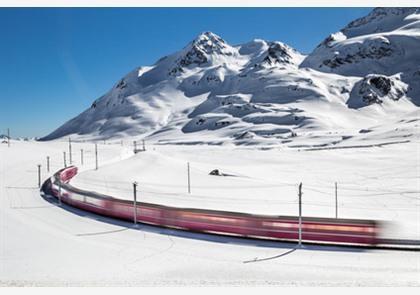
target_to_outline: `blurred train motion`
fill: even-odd
[[[136,218],[138,222],[165,227],[191,231],[234,236],[285,241],[298,241],[299,224],[298,217],[290,216],[280,216],[258,215],[223,211],[172,207],[141,202],[137,202],[135,215],[133,201],[119,199],[97,193],[78,189],[68,184],[71,179],[77,174],[77,167],[73,166],[60,170],[44,183],[41,189],[44,193],[49,194],[74,207],[106,216],[132,221]],[[306,242],[332,244],[361,245],[374,245],[378,243],[378,237],[381,226],[379,222],[371,220],[302,217],[302,240]]]

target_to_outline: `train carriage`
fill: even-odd
[[[53,196],[58,197],[61,189],[61,200],[70,205],[88,211],[111,217],[132,221],[136,218],[140,222],[166,227],[193,231],[254,238],[288,241],[294,241],[298,240],[299,224],[298,218],[294,216],[271,216],[212,210],[185,208],[178,208],[141,202],[136,203],[136,216],[134,212],[134,205],[132,201],[123,200],[93,192],[81,190],[70,185],[69,181],[77,174],[77,167],[72,166],[59,171],[43,184],[42,189],[50,189]],[[376,245],[379,226],[379,222],[371,220],[345,219],[302,217],[302,240],[307,242],[359,245]]]

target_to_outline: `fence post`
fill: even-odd
[[[133,142],[134,146],[134,155],[137,151],[137,145],[136,141]]]
[[[66,153],[64,150],[63,155],[64,165],[65,169],[67,167],[66,158]]]
[[[145,140],[142,140],[143,151],[146,151],[145,144]]]
[[[137,182],[133,182],[133,198],[134,196],[133,200],[134,214],[134,224],[137,225],[137,187],[138,183]]]
[[[79,150],[81,151],[81,165],[84,165],[83,153],[83,149]]]
[[[98,156],[97,143],[95,143],[95,170],[98,170]]]
[[[69,162],[71,166],[72,164],[72,150],[71,143],[71,139],[69,136]]]
[[[8,135],[7,134],[8,140],[8,147],[10,147],[10,128],[7,129],[7,133]]]
[[[188,184],[188,191],[189,195],[191,193],[190,178],[190,165],[188,161],[187,164],[187,168]]]
[[[302,243],[302,183],[300,183],[299,186],[299,247],[301,247]]]
[[[50,170],[50,158],[51,157],[47,156],[47,171],[49,174]]]
[[[41,185],[41,165],[39,164],[37,165],[38,169],[38,186],[40,189]]]
[[[335,217],[337,220],[338,216],[338,197],[337,186],[337,182],[335,182]]]
[[[61,185],[61,179],[59,182],[59,194],[58,192],[59,205],[63,204],[62,203],[61,198],[61,190],[62,192]]]

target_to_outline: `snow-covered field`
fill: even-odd
[[[91,107],[41,139],[46,142],[13,141],[11,147],[0,143],[0,285],[267,285],[346,286],[420,286],[420,252],[371,250],[308,246],[296,249],[294,244],[251,240],[190,233],[113,220],[56,204],[46,197],[41,197],[38,189],[37,164],[42,164],[42,180],[63,166],[63,152],[67,150],[67,161],[69,165],[68,138],[72,139],[73,163],[81,169],[72,182],[77,187],[125,199],[132,199],[132,182],[138,181],[138,198],[142,201],[179,207],[190,207],[278,215],[297,215],[297,186],[303,182],[303,216],[335,217],[335,183],[337,183],[338,217],[380,220],[386,225],[381,234],[384,238],[420,240],[420,70],[418,66],[420,38],[420,8],[408,8],[376,8],[366,16],[353,21],[338,32],[327,37],[307,56],[281,42],[256,39],[243,44],[231,45],[213,32],[203,32],[182,49],[160,59],[150,66],[137,67],[116,83],[112,89],[91,103]],[[147,150],[134,155],[132,143],[143,139],[147,140]],[[95,171],[94,144],[83,140],[98,140],[99,169]],[[190,168],[191,194],[187,187],[187,162]],[[51,173],[46,172],[46,156],[51,158]],[[223,176],[208,175],[217,168]],[[84,152],[84,165],[80,158],[81,148]]]
[[[111,220],[72,209],[66,206],[59,207],[40,196],[37,186],[37,164],[42,164],[43,178],[47,177],[45,166],[46,156],[51,156],[52,172],[62,167],[62,152],[67,150],[68,142],[12,142],[10,149],[4,144],[0,145],[0,285],[217,285],[404,286],[420,285],[420,252],[372,250],[367,251],[345,248],[309,246],[296,250],[293,244],[250,240],[189,233],[141,225],[136,229],[129,223]],[[80,148],[85,150],[85,164],[73,183],[77,186],[93,189],[125,198],[131,198],[131,181],[139,181],[140,199],[177,206],[195,206],[218,209],[279,214],[296,214],[296,184],[303,181],[304,215],[334,216],[334,182],[338,181],[339,217],[370,218],[393,221],[394,232],[398,237],[419,238],[419,142],[409,143],[359,149],[308,151],[294,149],[278,148],[268,150],[229,146],[173,146],[147,145],[147,151],[133,155],[127,141],[122,144],[98,144],[100,169],[94,172],[93,143],[72,143],[75,165],[80,165]],[[187,194],[186,161],[191,165],[192,195]],[[216,168],[232,176],[209,176],[207,172]]]
[[[136,180],[139,184],[139,198],[143,201],[179,207],[187,207],[279,215],[298,215],[297,189],[299,182],[303,182],[303,215],[308,216],[335,217],[335,181],[338,186],[338,216],[344,218],[356,218],[392,221],[392,226],[386,228],[386,238],[420,239],[420,186],[419,169],[420,157],[417,142],[379,147],[311,151],[277,148],[266,150],[250,148],[194,146],[181,147],[177,146],[149,146],[147,151],[138,153],[132,158],[104,167],[97,171],[87,171],[78,175],[72,182],[76,187],[100,192],[123,199],[133,199],[132,182]],[[188,194],[187,162],[190,162],[191,194]],[[213,176],[208,173],[215,169],[231,176]]]

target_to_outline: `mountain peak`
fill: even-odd
[[[238,51],[231,46],[220,37],[209,31],[207,31],[200,34],[181,51],[179,56],[175,63],[175,66],[171,68],[169,73],[172,75],[185,72],[183,69],[191,65],[200,66],[222,62],[226,62],[225,58],[231,57]]]
[[[302,61],[304,57],[303,55],[293,48],[284,43],[277,41],[269,41],[258,39],[252,41],[245,44],[241,45],[239,52],[242,55],[248,55],[250,58],[249,66],[248,69],[272,68],[275,67],[283,67],[287,65],[293,65],[298,66]]]
[[[215,53],[219,54],[232,55],[232,47],[224,40],[219,36],[209,31],[205,31],[198,35],[187,47],[188,49],[193,50],[198,50],[206,54],[211,54]]]
[[[297,52],[292,48],[281,42],[275,41],[277,42],[270,42],[268,43],[269,47],[268,46],[267,54],[262,63],[266,63],[270,65],[279,64],[289,63],[293,63],[294,56]]]
[[[340,31],[327,37],[303,62],[300,67],[308,67],[326,72],[331,72],[343,75],[356,76],[363,77],[370,73],[381,74],[389,76],[401,72],[405,72],[413,69],[412,60],[418,59],[420,55],[418,50],[419,40],[417,36],[420,29],[420,8],[375,8],[367,15],[351,22]]]
[[[345,27],[341,31],[348,37],[352,37],[369,34],[376,33],[388,32],[394,30],[399,27],[401,27],[405,23],[410,21],[404,19],[409,15],[416,14],[420,14],[420,9],[413,7],[379,7],[374,9],[367,15],[363,17],[357,19],[351,22]]]
[[[199,43],[205,41],[210,41],[214,43],[226,43],[221,37],[214,33],[210,31],[205,31],[201,33],[193,40],[193,43]]]

